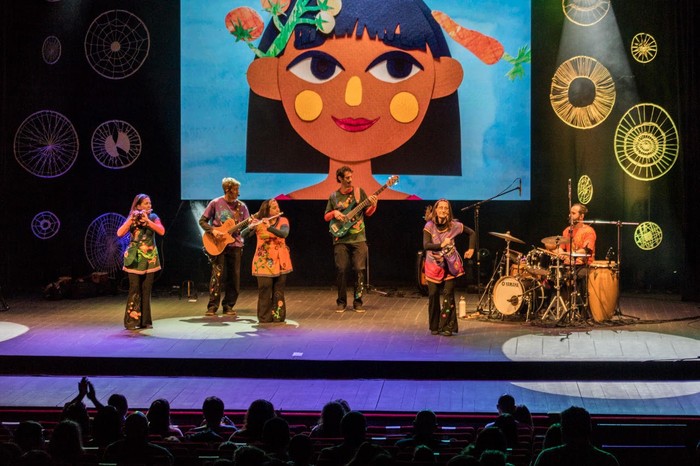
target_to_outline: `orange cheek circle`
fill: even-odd
[[[313,121],[319,117],[323,108],[323,102],[321,96],[317,93],[309,90],[305,90],[296,95],[294,106],[297,116],[303,121]]]
[[[408,92],[400,92],[392,98],[390,105],[390,114],[397,122],[404,123],[409,123],[416,119],[419,113],[419,106],[417,98],[412,94]]]

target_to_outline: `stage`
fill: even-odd
[[[335,312],[335,294],[332,288],[288,288],[286,323],[258,324],[255,315],[257,291],[245,288],[236,307],[239,316],[205,316],[206,296],[189,299],[176,289],[158,289],[153,298],[153,329],[124,331],[122,323],[126,294],[51,301],[38,296],[8,299],[9,311],[0,314],[0,406],[61,406],[75,395],[79,378],[85,374],[93,380],[101,400],[116,392],[124,393],[133,408],[146,408],[154,398],[167,397],[175,409],[199,409],[205,396],[216,395],[224,399],[227,409],[245,409],[254,399],[265,398],[283,410],[318,411],[328,399],[344,398],[357,410],[411,412],[427,408],[442,412],[494,412],[497,396],[508,391],[537,414],[558,411],[575,403],[596,414],[700,415],[700,310],[697,303],[683,302],[673,295],[622,294],[617,314],[607,322],[542,320],[537,314],[527,322],[523,311],[510,315],[475,312],[479,295],[466,294],[468,317],[459,321],[459,333],[450,337],[431,335],[427,328],[427,298],[413,289],[375,289],[365,297],[366,313]]]

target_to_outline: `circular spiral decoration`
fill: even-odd
[[[663,236],[661,228],[656,224],[652,222],[643,222],[636,227],[634,234],[634,241],[639,248],[643,250],[651,250],[659,246],[662,242]]]
[[[117,271],[121,269],[123,264],[123,252],[128,246],[130,239],[130,234],[126,234],[123,238],[119,238],[116,234],[117,229],[125,222],[126,218],[116,213],[106,213],[96,218],[89,226],[86,233],[84,241],[84,250],[87,258],[94,271],[108,272],[113,278]]]
[[[562,6],[565,16],[573,23],[582,26],[591,26],[597,23],[606,16],[610,8],[610,0],[562,0]]]
[[[150,46],[149,32],[144,23],[136,16],[126,10],[112,10],[103,13],[94,20],[88,29],[84,41],[85,55],[91,67],[99,74],[108,79],[123,79],[135,73],[143,64],[147,58]]]
[[[592,128],[603,122],[611,112],[615,102],[616,96],[615,84],[608,70],[594,58],[583,56],[576,56],[562,63],[553,76],[550,94],[550,100],[553,110],[563,122],[575,128],[584,129]]]
[[[656,57],[658,50],[657,42],[651,34],[643,33],[638,33],[633,38],[631,42],[631,54],[636,61],[640,63],[649,63]]]
[[[60,228],[60,220],[55,214],[49,211],[44,211],[35,215],[31,223],[31,228],[34,235],[38,238],[43,240],[48,239],[56,235]]]
[[[588,204],[592,200],[593,194],[593,187],[592,180],[586,175],[584,175],[579,178],[577,185],[577,194],[579,201],[583,204]]]
[[[138,158],[141,152],[141,139],[139,134],[129,123],[119,120],[111,120],[103,123],[94,130],[91,142],[93,156],[104,167],[110,169],[119,169],[128,167]]]
[[[615,135],[614,147],[616,159],[621,168],[632,178],[643,181],[648,181],[656,179],[666,174],[673,166],[678,158],[679,144],[679,138],[675,124],[666,111],[658,105],[647,103],[643,103],[633,107],[625,113],[618,124]]]
[[[45,63],[51,65],[57,63],[61,56],[62,49],[60,40],[55,36],[48,36],[44,41],[42,47],[42,57]]]
[[[17,161],[24,169],[36,176],[43,178],[53,178],[61,176],[71,168],[77,158],[79,145],[77,133],[71,122],[63,115],[54,111],[44,110],[35,113],[26,118],[17,130],[14,140],[14,154]]]

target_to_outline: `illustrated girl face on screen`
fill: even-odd
[[[261,96],[281,101],[286,115],[295,131],[309,144],[332,159],[342,162],[360,162],[391,152],[413,136],[422,123],[431,100],[454,93],[462,79],[462,66],[450,57],[444,37],[422,1],[388,0],[380,2],[357,1],[344,3],[331,33],[327,36],[309,25],[298,25],[280,56],[255,59],[249,67],[248,80],[253,92]]]

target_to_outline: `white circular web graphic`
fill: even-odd
[[[77,133],[71,122],[63,115],[57,112],[49,110],[42,110],[31,115],[25,119],[16,132],[14,140],[14,155],[19,164],[26,170],[36,176],[44,178],[53,178],[61,176],[71,168],[77,158],[79,145]]]
[[[91,67],[99,74],[108,79],[123,79],[135,73],[143,64],[148,56],[150,45],[149,31],[143,21],[133,14],[124,10],[112,10],[103,13],[96,18],[89,27],[84,40],[85,55]]]
[[[123,266],[123,252],[128,246],[130,239],[130,234],[126,234],[123,238],[119,238],[116,234],[117,229],[125,222],[126,218],[120,214],[114,213],[106,213],[96,218],[89,226],[86,233],[84,243],[84,248],[86,256],[94,271],[108,272],[112,276]]]
[[[47,37],[44,41],[42,47],[42,58],[46,64],[53,64],[57,63],[61,56],[61,52],[62,50],[60,41],[57,37],[52,35]]]
[[[111,120],[103,123],[95,129],[93,133],[91,143],[93,155],[98,162],[103,166],[110,169],[119,169],[128,167],[138,158],[141,152],[141,139],[139,134],[129,123],[119,120]]]
[[[32,221],[31,226],[32,231],[37,238],[42,239],[48,239],[57,234],[60,228],[60,220],[55,214],[49,211],[44,211],[35,215]]]

